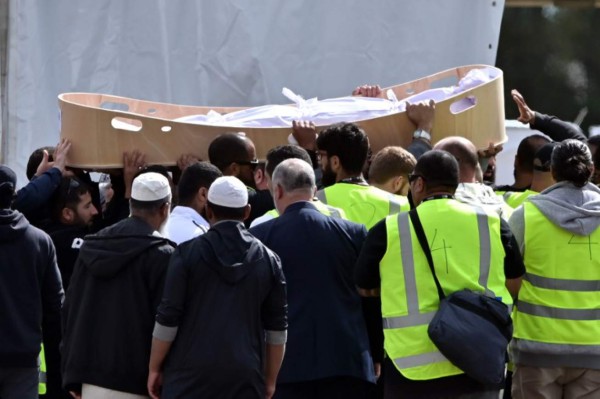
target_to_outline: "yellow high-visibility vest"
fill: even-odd
[[[554,224],[532,203],[524,202],[525,233],[524,238],[524,262],[527,270],[519,294],[519,299],[514,312],[514,339],[511,347],[520,360],[517,365],[526,359],[528,353],[540,355],[600,354],[600,227],[588,236],[576,235]]]
[[[43,343],[41,346],[41,350],[39,356],[39,374],[38,393],[41,394],[46,394],[47,390],[46,384],[47,380],[45,356],[44,348]]]
[[[348,183],[338,183],[318,191],[316,195],[319,200],[325,204],[343,209],[348,219],[354,222],[364,224],[368,230],[375,224],[389,215],[397,214],[402,211],[408,211],[410,207],[407,197],[392,194],[372,186],[361,185]]]
[[[381,294],[385,351],[401,374],[410,380],[429,380],[463,373],[442,355],[428,336],[427,329],[439,306],[439,298],[432,274],[407,212],[386,218],[387,246],[386,252],[380,264]],[[483,208],[462,203],[452,199],[436,199],[422,203],[417,209],[430,247],[437,276],[446,295],[465,289],[485,293],[500,300],[508,305],[512,305],[512,299],[505,285],[504,264],[505,254],[501,239],[499,215],[494,212],[487,213]]]
[[[522,192],[518,192],[508,191],[505,192],[501,191],[496,191],[496,194],[502,197],[506,204],[510,206],[511,208],[515,209],[524,203],[526,199],[533,195],[536,195],[540,193],[528,189]]]

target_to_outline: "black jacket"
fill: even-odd
[[[264,331],[284,331],[287,327],[287,308],[285,282],[278,257],[247,231],[241,222],[223,221],[212,226],[208,232],[181,245],[174,254],[171,260],[163,299],[158,311],[157,322],[165,327],[179,327],[175,340],[165,363],[163,397],[218,398],[233,398],[264,397],[263,367]]]
[[[167,265],[174,246],[168,239],[153,234],[153,229],[141,219],[131,217],[86,238],[74,268],[63,311],[63,334],[62,357],[63,385],[69,389],[80,390],[80,384],[85,383],[136,394],[147,394],[146,386],[154,316],[161,297]]]
[[[43,336],[47,360],[55,361],[58,354],[58,344],[60,340],[60,312],[64,296],[58,268],[56,262],[55,249],[49,236],[42,231],[32,226],[19,211],[0,210],[0,367],[37,367],[37,360],[40,350]]]

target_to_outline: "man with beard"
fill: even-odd
[[[205,233],[210,227],[208,222],[204,216],[208,190],[212,183],[223,174],[217,167],[207,162],[197,162],[185,168],[177,185],[178,197],[178,204],[172,211],[169,220],[166,225],[165,232],[166,236],[177,244],[187,241]]]
[[[232,176],[236,177],[244,183],[248,189],[248,204],[251,206],[250,215],[244,222],[248,228],[253,220],[275,207],[269,190],[257,190],[255,186],[254,173],[259,164],[256,154],[254,143],[241,132],[239,133],[227,133],[219,136],[212,141],[209,146],[208,153],[209,159],[211,163],[219,168],[224,176]]]
[[[324,203],[343,209],[348,219],[354,222],[363,224],[369,229],[380,220],[389,215],[410,209],[407,198],[389,193],[368,184],[363,177],[362,170],[367,157],[369,146],[368,138],[362,128],[352,123],[339,123],[331,126],[320,133],[316,142],[318,150],[317,154],[322,170],[322,183],[325,188],[317,192],[316,197]]]
[[[171,191],[167,177],[157,173],[147,172],[135,178],[132,185],[130,204],[131,216],[102,230],[98,234],[87,236],[80,250],[80,254],[75,266],[63,310],[63,341],[62,362],[63,384],[66,389],[86,398],[134,398],[147,397],[146,384],[154,315],[161,298],[167,266],[174,248],[171,242],[159,234],[168,219],[171,199]]]
[[[56,248],[57,261],[65,290],[68,288],[74,265],[79,254],[79,250],[83,242],[83,237],[91,232],[90,228],[98,211],[92,202],[92,197],[89,187],[76,177],[63,177],[60,184],[51,201],[51,219],[42,225],[42,229],[50,235]]]
[[[92,201],[91,191],[87,185],[77,178],[73,177],[63,177],[50,202],[50,219],[41,223],[41,227],[51,238],[55,246],[57,262],[65,291],[67,290],[76,261],[85,235],[92,233],[91,228],[98,211]],[[69,393],[61,390],[60,362],[58,358],[54,359],[52,357],[47,360],[47,392],[44,398],[70,398]]]

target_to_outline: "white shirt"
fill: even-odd
[[[171,212],[169,219],[165,228],[165,236],[179,245],[183,242],[190,240],[206,232],[210,227],[209,223],[199,214],[192,208],[184,206],[176,206]]]
[[[266,213],[261,216],[253,220],[250,225],[250,228],[254,227],[262,223],[266,222],[275,218],[275,216],[274,216],[269,213]]]

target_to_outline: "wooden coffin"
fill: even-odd
[[[103,94],[83,93],[63,93],[58,96],[61,115],[61,137],[69,139],[72,143],[68,164],[73,167],[93,169],[122,167],[122,155],[124,151],[139,150],[146,154],[148,164],[174,165],[181,154],[193,154],[204,160],[208,160],[207,150],[210,142],[224,132],[243,131],[255,144],[258,159],[263,159],[269,149],[277,145],[286,143],[292,128],[260,128],[201,125],[176,121],[180,117],[205,114],[212,110],[222,114],[244,109],[240,107],[211,107],[189,106],[154,102]],[[399,100],[406,98],[432,88],[453,86],[473,68],[491,68],[497,71],[496,77],[490,81],[436,103],[436,115],[432,133],[433,143],[447,136],[458,135],[468,138],[480,149],[487,148],[490,143],[497,144],[506,142],[504,119],[503,77],[501,71],[485,65],[470,65],[447,70],[417,80],[383,89],[392,89]],[[387,145],[397,145],[406,146],[410,143],[415,126],[410,122],[405,113],[401,112],[384,116],[356,121],[367,133],[374,153]],[[468,97],[476,103],[471,108],[455,113],[453,105]]]

